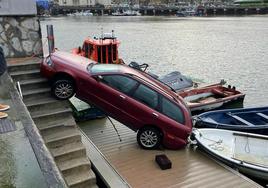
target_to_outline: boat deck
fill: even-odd
[[[136,141],[136,133],[114,120],[113,121],[121,136],[122,140],[121,143],[116,133],[108,119],[105,118],[81,123],[79,125],[82,130],[98,148],[109,162],[128,183],[132,187],[138,188],[141,187],[159,188],[164,187],[215,187],[219,188],[220,187],[262,187],[254,182],[234,171],[219,164],[197,149],[196,151],[191,147],[180,150],[170,150],[166,149],[154,150],[144,150],[139,147]],[[166,154],[172,163],[172,168],[167,170],[161,170],[154,160],[156,154]]]

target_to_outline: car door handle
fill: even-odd
[[[153,112],[152,114],[154,117],[158,117],[159,115],[157,113]]]
[[[120,95],[118,96],[122,99],[126,99],[126,97],[122,95]]]

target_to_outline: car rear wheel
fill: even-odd
[[[137,141],[140,146],[145,149],[154,149],[159,148],[160,145],[162,140],[160,131],[157,129],[153,127],[144,127],[138,131],[137,137]]]
[[[74,95],[75,91],[74,83],[72,81],[68,80],[57,80],[53,85],[52,90],[52,94],[58,99],[63,100],[68,99],[72,97]]]

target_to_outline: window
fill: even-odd
[[[93,52],[93,45],[91,44],[88,45],[89,51],[89,56],[88,54],[89,58],[90,58]]]
[[[136,86],[138,82],[132,79],[125,76],[117,75],[110,75],[108,76],[103,76],[102,82],[124,93],[128,93],[129,92]]]
[[[156,109],[158,105],[158,93],[151,89],[146,86],[145,86],[141,84],[135,91],[133,95],[133,99],[134,98],[150,107],[154,109]]]
[[[89,46],[88,43],[84,43],[83,49],[85,53],[85,57],[89,58],[89,53],[88,55],[89,50]]]
[[[115,62],[117,55],[117,45],[115,43],[113,46],[113,51],[112,49],[113,53],[113,59]]]
[[[115,64],[93,64],[92,66],[88,67],[88,69],[91,73],[95,74],[93,73],[104,73],[119,72],[120,70],[120,66]]]
[[[183,113],[180,108],[173,103],[167,99],[163,97],[162,100],[162,113],[174,120],[182,124],[184,124],[184,117]]]

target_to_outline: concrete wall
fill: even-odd
[[[36,15],[37,11],[36,8],[36,4],[35,0],[0,0],[0,15]]]
[[[0,44],[2,47],[7,58],[8,57],[22,57],[38,55],[42,55],[42,47],[41,38],[40,25],[37,17],[35,16],[20,17],[16,16],[0,16]]]

